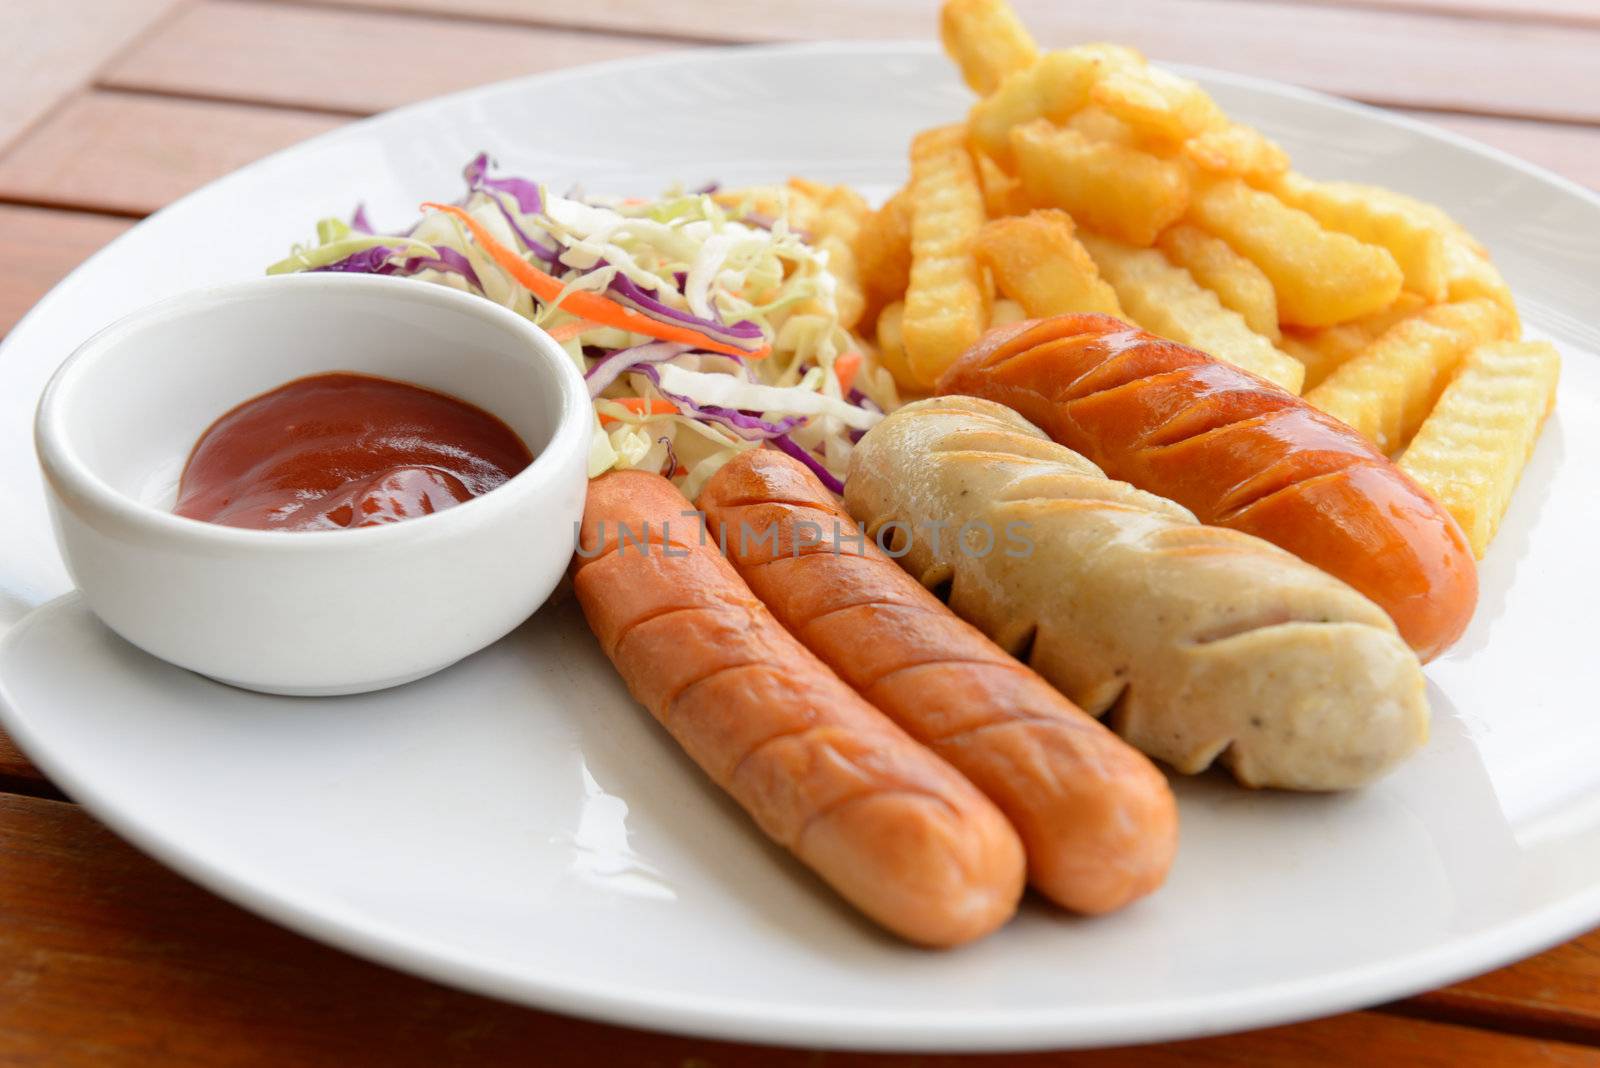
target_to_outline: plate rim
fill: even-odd
[[[749,1005],[649,988],[514,976],[387,925],[289,890],[236,876],[165,835],[159,826],[126,813],[73,771],[28,724],[4,678],[0,678],[0,722],[22,748],[76,803],[140,851],[235,905],[307,937],[398,970],[502,1000],[623,1026],[732,1041],[878,1051],[971,1052],[1128,1045],[1235,1032],[1342,1012],[1444,985],[1548,948],[1586,930],[1600,919],[1600,881],[1503,924],[1404,955],[1304,979],[1125,1009],[977,1010],[956,1014],[859,1007],[818,1011],[764,1003],[755,1017]],[[101,256],[167,212],[304,150],[458,101],[521,86],[545,86],[619,69],[643,70],[697,63],[731,52],[747,55],[867,54],[879,57],[935,55],[938,45],[924,41],[856,40],[703,47],[612,60],[494,82],[422,100],[348,123],[263,157],[201,186],[146,217],[80,264],[29,309],[0,344],[0,360],[33,321],[65,298],[65,289]],[[1329,106],[1482,156],[1600,209],[1600,194],[1500,149],[1405,115],[1282,82],[1189,64],[1160,64],[1206,81]],[[73,591],[36,607],[0,634],[0,657],[47,616],[81,597]]]

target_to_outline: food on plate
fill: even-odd
[[[992,159],[980,151],[974,151],[974,157],[986,211],[990,218],[1002,218],[1006,216],[1025,214],[1031,209],[1031,203],[1020,179],[1004,170]]]
[[[989,281],[976,260],[974,245],[986,215],[973,161],[964,144],[964,129],[958,125],[921,132],[912,142],[911,157],[912,258],[901,331],[912,381],[926,389],[987,326],[990,298]]]
[[[1133,128],[1098,105],[1090,103],[1071,115],[1060,124],[1069,129],[1076,131],[1092,141],[1118,144],[1133,147],[1141,147],[1143,142]]]
[[[1204,521],[1260,536],[1343,580],[1387,610],[1406,640],[1426,661],[1448,647],[1466,629],[1477,600],[1477,571],[1468,543],[1454,520],[1359,433],[1278,387],[1183,345],[1154,337],[1109,317],[1083,314],[1010,325],[993,330],[940,379],[939,392],[975,395],[1008,405],[1114,477],[1178,502]]]
[[[1282,148],[1251,127],[1229,122],[1200,132],[1184,143],[1182,153],[1185,160],[1205,175],[1242,178],[1253,185],[1266,186],[1288,170],[1290,161]]]
[[[947,588],[949,607],[1029,664],[1090,714],[1108,716],[1111,727],[1136,747],[1188,774],[1220,762],[1246,785],[1316,790],[1356,787],[1384,773],[1425,741],[1428,716],[1420,665],[1382,609],[1344,583],[1282,550],[1240,531],[1200,525],[1184,507],[1112,479],[1005,406],[970,397],[946,396],[906,405],[866,434],[853,455],[845,490],[848,509],[875,536],[894,523],[906,531],[900,563],[926,585]],[[1028,551],[1009,551],[1023,538]]]
[[[860,268],[855,258],[855,246],[861,229],[871,209],[859,193],[844,185],[830,186],[791,180],[807,192],[819,207],[808,234],[808,244],[827,256],[827,271],[835,280],[834,301],[838,322],[847,330],[853,329],[864,313],[866,301],[861,282]],[[816,308],[824,307],[819,300]]]
[[[1549,342],[1492,342],[1472,350],[1400,458],[1399,466],[1448,508],[1467,535],[1477,556],[1481,558],[1492,540],[1555,399],[1560,370],[1560,354]]]
[[[1238,312],[1223,306],[1215,292],[1200,285],[1187,270],[1170,262],[1159,249],[1135,248],[1104,236],[1085,232],[1080,240],[1116,293],[1129,319],[1158,335],[1199,348],[1222,361],[1252,373],[1293,393],[1298,393],[1305,373],[1301,364],[1273,345],[1266,337],[1252,331]]]
[[[1402,291],[1391,305],[1377,312],[1330,327],[1308,328],[1286,327],[1279,342],[1282,348],[1305,366],[1304,389],[1308,390],[1318,385],[1334,370],[1373,342],[1395,324],[1418,313],[1429,306],[1427,301],[1415,293]]]
[[[1089,94],[1100,67],[1117,59],[1113,53],[1103,53],[1087,48],[1047,52],[1037,62],[1006,77],[997,89],[982,97],[970,112],[967,125],[972,144],[1007,170],[1014,169],[1011,134],[1013,128],[1041,118],[1057,121],[1066,119],[1089,102]]]
[[[1014,913],[1023,885],[1024,855],[1016,833],[996,807],[948,764],[917,743],[849,687],[785,630],[702,534],[691,504],[668,480],[646,471],[608,473],[590,483],[574,576],[574,592],[595,635],[640,704],[644,705],[714,782],[728,792],[772,839],[790,850],[867,916],[910,941],[935,947],[959,944],[992,932]]]
[[[914,380],[905,352],[902,331],[905,306],[904,301],[897,300],[883,309],[877,320],[877,339],[879,359],[883,367],[892,375],[896,382],[912,387]]]
[[[1373,187],[1347,182],[1315,182],[1293,172],[1282,176],[1273,190],[1282,201],[1311,215],[1326,228],[1387,249],[1401,269],[1405,288],[1433,304],[1445,300],[1448,292],[1445,264],[1444,237],[1439,228]]]
[[[1122,120],[1147,140],[1178,144],[1226,124],[1226,117],[1197,83],[1146,63],[1142,56],[1125,54],[1119,62],[1108,64],[1100,71],[1090,91],[1090,99],[1113,116]]]
[[[1417,430],[1467,353],[1484,342],[1508,338],[1515,327],[1504,307],[1485,297],[1454,303],[1434,305],[1393,325],[1365,348],[1333,370],[1324,381],[1306,395],[1307,402],[1332,415],[1372,440],[1384,453],[1397,453]]]
[[[1254,188],[1239,178],[1214,181],[1197,190],[1190,209],[1190,221],[1222,239],[1259,266],[1274,284],[1281,321],[1303,326],[1326,326],[1374,312],[1390,304],[1401,290],[1404,275],[1388,250],[1326,228],[1308,213],[1292,207],[1268,192]]]
[[[1030,883],[1063,907],[1090,914],[1105,913],[1153,891],[1164,879],[1177,845],[1177,813],[1167,781],[1151,763],[970,625],[960,619],[863,535],[835,498],[801,463],[770,450],[752,450],[730,461],[708,482],[698,501],[709,531],[735,568],[782,624],[852,687],[917,740],[954,766],[1000,807],[1019,833],[1027,852]]]
[[[178,515],[226,526],[279,531],[337,530],[384,525],[444,510],[496,489],[529,465],[533,459],[525,443],[499,418],[467,402],[414,384],[343,371],[300,378],[244,402],[221,416],[200,436],[182,472],[175,511]]]
[[[995,219],[985,225],[979,233],[976,248],[979,261],[992,271],[998,291],[1019,303],[1028,316],[1037,317],[1071,311],[1091,311],[1120,316],[1121,309],[1114,291],[1100,276],[1094,262],[1074,236],[1075,228],[1070,215],[1056,210],[1037,210],[1026,215]]]
[[[1192,225],[1180,223],[1165,230],[1157,242],[1161,252],[1172,264],[1187,271],[1194,281],[1213,292],[1222,306],[1239,314],[1249,329],[1276,344],[1281,336],[1275,291],[1265,273],[1251,261],[1234,250],[1224,241]]]
[[[940,36],[945,49],[956,59],[965,81],[977,93],[990,93],[1009,74],[1032,65],[1038,57],[1037,48],[1032,38],[1006,0],[950,0],[941,9]]]
[[[1017,301],[1002,297],[995,300],[992,309],[990,318],[992,327],[1009,323],[1022,321],[1028,318],[1027,313]]]
[[[1319,389],[1318,402],[1392,453],[1401,448],[1447,381],[1454,360],[1483,337],[1467,329],[1461,343],[1441,347],[1428,325],[1435,319],[1456,330],[1472,301],[1494,302],[1507,313],[1490,337],[1515,339],[1521,331],[1512,295],[1481,244],[1441,209],[1395,191],[1354,182],[1317,180],[1292,170],[1284,149],[1258,131],[1228,117],[1197,83],[1152,66],[1135,50],[1103,43],[1037,52],[1008,45],[1021,31],[1002,0],[986,0],[977,19],[960,0],[947,0],[946,49],[966,71],[978,56],[1005,55],[968,81],[980,95],[967,118],[968,146],[978,171],[993,235],[1040,236],[1041,229],[1000,226],[1042,207],[1065,212],[1074,228],[1072,240],[993,242],[982,258],[1004,291],[1016,297],[1033,281],[1030,314],[1115,310],[1090,294],[1081,254],[1087,248],[1126,317],[1154,334],[1191,345],[1294,392]],[[1075,291],[1048,282],[1078,282]]]
[[[865,307],[861,321],[869,325],[887,304],[903,298],[909,279],[911,264],[911,208],[909,192],[903,188],[861,222],[853,252],[865,297]]]
[[[810,244],[795,219],[817,226],[823,214],[808,191],[812,186],[673,193],[655,200],[559,194],[525,178],[497,175],[481,154],[465,168],[466,194],[456,203],[431,207],[416,224],[383,234],[360,210],[350,221],[322,220],[315,245],[297,248],[271,271],[319,270],[390,274],[461,288],[498,302],[548,330],[586,378],[596,407],[589,473],[632,468],[668,473],[692,493],[730,456],[770,440],[805,453],[838,476],[846,468],[852,435],[867,428],[898,401],[893,382],[844,325],[830,254]]]
[[[1481,297],[1491,299],[1500,304],[1510,315],[1520,333],[1520,324],[1517,309],[1509,288],[1481,246],[1462,229],[1446,218],[1454,228],[1446,233],[1444,246],[1447,296],[1450,301],[1465,301]]]
[[[1190,191],[1187,173],[1181,164],[1126,145],[1104,141],[1093,141],[1075,129],[1055,126],[1045,118],[1011,128],[1010,138],[1017,171],[1028,202],[1036,206],[1064,209],[1085,226],[1138,246],[1152,245],[1162,230],[1182,217],[1189,203]]]

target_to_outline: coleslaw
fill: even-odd
[[[465,167],[466,193],[452,204],[426,204],[420,220],[399,233],[378,233],[360,207],[349,221],[325,219],[317,223],[316,238],[267,271],[341,271],[398,275],[468,290],[509,308],[550,332],[586,379],[595,414],[588,475],[624,468],[652,469],[674,479],[691,499],[714,471],[738,452],[768,443],[805,462],[830,488],[840,492],[853,443],[898,402],[892,379],[840,322],[826,252],[812,247],[791,220],[789,189],[671,191],[658,199],[558,196],[526,178],[493,175],[488,157],[481,153]]]

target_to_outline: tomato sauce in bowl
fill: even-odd
[[[533,458],[525,443],[499,418],[457,398],[405,382],[361,374],[337,372],[299,378],[245,402],[224,414],[202,434],[183,469],[175,513],[224,526],[287,531],[350,529],[394,523],[448,509],[497,488],[528,466]]]

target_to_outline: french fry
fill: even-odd
[[[928,130],[914,137],[911,150],[912,261],[901,331],[911,378],[925,390],[975,340],[986,326],[990,295],[988,277],[976,260],[973,247],[986,216],[974,164],[965,144],[965,130],[959,125]]]
[[[1169,262],[1158,250],[1135,248],[1100,235],[1084,232],[1077,236],[1114,290],[1127,315],[1149,332],[1196,347],[1216,358],[1257,375],[1297,394],[1300,389],[1304,370],[1296,360],[1274,347],[1268,339],[1250,330],[1238,313],[1222,306],[1215,293],[1199,285],[1187,271]]]
[[[803,189],[816,203],[818,208],[810,233],[810,245],[827,254],[829,272],[836,278],[835,306],[841,326],[852,330],[861,318],[866,304],[855,247],[860,231],[871,210],[863,198],[847,185]]]
[[[1200,171],[1215,177],[1238,177],[1253,185],[1262,186],[1270,184],[1289,170],[1289,158],[1282,148],[1253,128],[1230,122],[1203,131],[1184,142],[1182,155]]]
[[[1516,319],[1518,314],[1510,289],[1494,266],[1486,248],[1458,222],[1437,206],[1382,187],[1366,186],[1362,189],[1368,197],[1410,218],[1415,225],[1430,228],[1439,234],[1442,241],[1445,300],[1457,302],[1484,296],[1497,301]]]
[[[1191,224],[1178,224],[1166,230],[1156,244],[1172,263],[1187,270],[1197,282],[1216,293],[1221,304],[1239,313],[1250,329],[1276,343],[1281,335],[1278,319],[1276,294],[1270,281],[1258,266],[1234,250],[1223,240]]]
[[[1467,301],[1432,306],[1395,324],[1371,344],[1330,373],[1324,381],[1306,394],[1307,401],[1371,438],[1384,452],[1395,453],[1416,432],[1466,354],[1485,342],[1506,339],[1513,323],[1509,314],[1495,302],[1484,297]]]
[[[877,318],[876,335],[880,365],[890,373],[899,388],[919,392],[927,391],[912,375],[904,348],[902,327],[905,308],[904,301],[896,300],[882,309]]]
[[[993,303],[990,319],[990,328],[1026,320],[1029,316],[1020,303],[1010,299],[998,298]]]
[[[1074,236],[1075,227],[1070,216],[1060,210],[1038,210],[1027,215],[990,221],[979,233],[976,248],[979,261],[991,269],[998,291],[1020,304],[1029,317],[1042,317],[1070,312],[1097,312],[1119,317],[1123,313],[1113,289],[1101,278],[1093,260]]]
[[[1421,312],[1429,303],[1415,293],[1402,291],[1393,303],[1386,308],[1366,316],[1333,326],[1313,329],[1291,327],[1284,330],[1279,346],[1306,366],[1305,388],[1309,390],[1320,384],[1331,372],[1369,345],[1396,323]]]
[[[1036,206],[1061,208],[1089,227],[1135,245],[1149,246],[1160,232],[1183,215],[1189,203],[1188,177],[1182,165],[1124,145],[1091,141],[1076,130],[1053,127],[1047,120],[1036,120],[1012,130],[1011,139],[1019,177],[1030,201]]]
[[[862,323],[870,323],[884,306],[903,297],[908,284],[911,264],[911,216],[909,190],[903,188],[863,221],[855,242],[854,255],[865,298]]]
[[[991,93],[1007,75],[1032,65],[1038,58],[1037,48],[1032,38],[1006,0],[946,0],[941,9],[940,34],[945,51],[956,63],[969,87],[982,96]]]
[[[1326,228],[1387,249],[1402,269],[1404,287],[1434,304],[1443,301],[1447,295],[1444,235],[1436,228],[1371,187],[1349,182],[1314,182],[1297,173],[1284,174],[1272,189],[1284,202],[1311,215]]]
[[[1042,118],[1057,122],[1066,120],[1087,103],[1095,81],[1107,64],[1143,62],[1135,53],[1110,46],[1081,46],[1072,49],[1047,52],[1038,62],[1005,78],[996,90],[975,104],[969,113],[968,124],[972,143],[1008,171],[1015,170],[1010,141],[1011,128]]]
[[[1449,300],[1456,301],[1484,297],[1496,301],[1516,319],[1518,314],[1510,289],[1481,246],[1469,235],[1463,232],[1447,234],[1444,241],[1446,287]]]
[[[1112,143],[1134,147],[1142,147],[1138,136],[1132,127],[1100,106],[1091,104],[1073,113],[1062,125],[1082,134],[1091,141]]]
[[[1390,304],[1402,289],[1403,275],[1393,256],[1385,249],[1324,228],[1311,215],[1282,203],[1273,194],[1252,188],[1239,178],[1213,182],[1196,191],[1190,210],[1190,219],[1260,266],[1276,289],[1281,321],[1309,327],[1327,326],[1373,312]]]
[[[991,219],[1027,213],[1030,205],[1020,179],[1006,172],[991,158],[980,151],[975,153],[975,161],[987,213]]]
[[[1560,370],[1560,354],[1546,341],[1488,343],[1472,350],[1417,432],[1398,464],[1449,511],[1465,531],[1476,556],[1482,558],[1494,536],[1555,399]]]
[[[1225,125],[1226,120],[1219,108],[1197,83],[1146,63],[1132,64],[1120,63],[1102,70],[1089,94],[1093,101],[1147,137],[1157,138],[1177,145],[1205,131]]]

